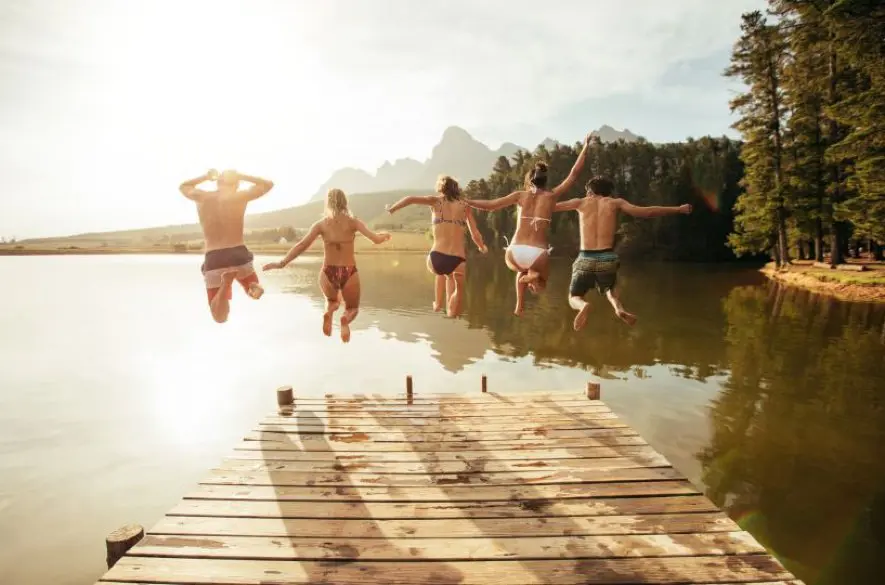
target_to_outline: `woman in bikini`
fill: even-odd
[[[434,312],[441,310],[444,300],[448,316],[457,317],[461,312],[466,273],[466,261],[465,228],[468,230],[475,245],[483,254],[487,251],[471,210],[463,199],[462,192],[456,180],[448,176],[440,176],[436,185],[437,194],[428,196],[408,196],[387,208],[391,214],[409,205],[425,205],[431,207],[432,234],[434,242],[427,258],[427,267],[435,276],[435,295],[433,305]]]
[[[470,200],[468,205],[480,210],[495,211],[514,205],[518,207],[516,231],[505,252],[505,261],[508,267],[517,273],[515,283],[517,299],[514,314],[520,317],[523,313],[525,289],[529,287],[536,294],[544,290],[549,273],[548,229],[557,200],[574,185],[585,163],[591,135],[587,134],[582,150],[566,179],[551,190],[546,189],[548,168],[546,163],[538,162],[526,175],[524,189],[494,200]]]
[[[269,263],[263,266],[264,271],[283,268],[309,248],[317,237],[321,237],[324,244],[324,260],[319,275],[319,283],[326,300],[322,329],[326,337],[331,335],[333,316],[343,299],[345,309],[340,320],[342,342],[350,341],[350,324],[358,314],[361,289],[359,276],[355,262],[354,245],[356,234],[360,233],[377,245],[390,240],[390,234],[384,232],[374,233],[360,220],[351,216],[345,194],[339,189],[330,189],[327,194],[326,201],[325,217],[312,225],[309,231],[287,254],[281,261]]]

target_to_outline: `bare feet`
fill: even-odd
[[[330,311],[323,314],[323,320],[322,331],[325,336],[331,336],[332,330],[332,319],[333,315]]]
[[[631,326],[635,324],[637,320],[636,316],[628,312],[622,310],[617,312],[616,313],[617,317],[627,324]]]
[[[435,312],[439,312],[443,309],[442,303],[436,302],[438,301],[433,301],[433,305],[432,303],[434,313]]]
[[[256,300],[260,299],[263,295],[264,291],[263,287],[256,283],[254,283],[249,286],[247,293],[251,298]]]
[[[591,307],[590,303],[585,303],[576,316],[573,323],[573,327],[575,331],[579,331],[585,327],[587,320]]]
[[[233,283],[237,276],[237,270],[234,269],[223,273],[222,276],[222,288],[227,288],[231,287]]]
[[[514,311],[514,315],[520,317],[523,315],[524,310],[524,306],[520,305],[517,305]]]
[[[355,311],[350,310],[346,310],[342,315],[341,320],[340,318],[341,335],[342,342],[346,343],[350,342],[351,332],[349,325],[355,319],[356,315]]]
[[[529,271],[529,272],[519,277],[519,282],[525,284],[530,284],[536,282],[540,278],[540,274],[535,271]]]

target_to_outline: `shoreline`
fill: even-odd
[[[61,255],[197,255],[201,256],[205,254],[205,250],[175,250],[171,248],[93,248],[31,248],[9,249],[0,247],[0,256],[38,256]],[[406,248],[380,248],[374,249],[368,248],[358,249],[354,252],[359,255],[366,254],[426,254],[428,249]],[[257,256],[285,255],[292,247],[273,249],[249,246],[250,251]],[[302,255],[315,255],[322,254],[322,250],[307,249]]]
[[[818,294],[828,295],[843,301],[856,302],[885,303],[885,275],[881,276],[882,282],[871,282],[867,284],[860,284],[836,280],[822,279],[828,276],[827,271],[810,270],[802,266],[795,266],[790,269],[779,271],[775,269],[773,264],[769,263],[759,270],[772,281],[799,288]]]

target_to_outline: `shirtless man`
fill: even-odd
[[[547,164],[539,161],[526,175],[524,189],[494,200],[471,200],[467,203],[478,210],[495,211],[514,205],[518,206],[516,233],[505,252],[505,262],[510,269],[516,272],[516,306],[514,314],[521,317],[524,309],[524,295],[527,287],[536,294],[545,289],[549,271],[548,229],[557,200],[574,185],[585,163],[591,136],[589,133],[585,138],[582,150],[566,179],[551,190],[547,190]]]
[[[618,317],[630,326],[636,322],[636,316],[626,311],[622,305],[615,290],[617,272],[620,265],[619,258],[613,250],[614,239],[619,211],[638,218],[651,218],[667,215],[691,213],[691,205],[686,204],[676,207],[645,207],[632,205],[624,199],[612,197],[613,183],[608,177],[596,176],[587,183],[586,197],[573,199],[555,204],[555,211],[577,210],[580,217],[580,235],[581,251],[573,264],[569,303],[572,308],[578,312],[573,324],[575,332],[585,327],[590,306],[583,298],[594,285],[599,293],[606,296]]]
[[[179,189],[184,196],[196,203],[205,242],[205,260],[201,268],[205,281],[211,314],[217,323],[223,323],[228,319],[233,280],[237,279],[251,298],[259,299],[264,293],[252,264],[253,255],[244,244],[244,217],[248,203],[266,194],[273,186],[272,181],[240,174],[230,169],[220,173],[213,169],[206,174],[182,183]],[[217,180],[217,191],[208,191],[197,188],[202,182]],[[241,181],[250,182],[251,186],[243,190],[239,189]]]

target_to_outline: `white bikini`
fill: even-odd
[[[553,247],[545,248],[522,244],[510,244],[508,247],[512,254],[512,260],[521,271],[528,271],[538,259],[545,251],[549,253],[552,251]],[[532,227],[537,230],[537,222],[544,221],[550,222],[551,220],[547,218],[535,217],[523,217],[523,219],[532,221]]]

